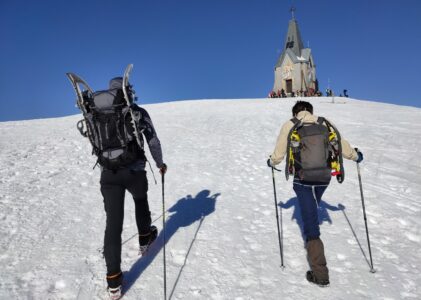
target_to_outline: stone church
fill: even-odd
[[[318,83],[316,77],[316,68],[310,48],[304,48],[298,24],[293,15],[292,18],[289,22],[288,30],[283,51],[280,56],[275,67],[275,77],[273,89],[271,94],[276,97],[287,96],[302,95],[313,96],[318,90]]]

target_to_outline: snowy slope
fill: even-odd
[[[364,151],[365,159],[361,167],[374,264],[377,274],[369,273],[368,252],[355,162],[345,161],[346,178],[342,186],[334,180],[325,194],[320,211],[321,227],[331,278],[331,287],[323,289],[307,283],[304,276],[308,268],[300,230],[301,222],[291,182],[286,182],[282,173],[276,173],[278,203],[282,207],[285,269],[281,270],[278,245],[271,172],[266,166],[266,159],[273,149],[281,124],[289,117],[294,100],[267,99],[218,101],[214,100],[174,102],[144,106],[151,114],[163,145],[165,160],[170,167],[166,179],[167,239],[167,295],[175,299],[421,299],[421,196],[421,138],[421,109],[348,99],[343,103],[332,104],[328,98],[311,99],[316,113],[332,120],[347,140]],[[64,118],[0,123],[0,299],[102,299],[105,295],[105,267],[101,252],[105,218],[99,188],[99,171],[92,169],[95,161],[88,141],[79,135],[74,125],[81,116],[72,116]],[[131,198],[127,197],[123,242],[123,266],[129,286],[125,299],[163,299],[162,234],[147,257],[138,260],[134,208]],[[149,170],[150,204],[156,225],[162,229],[162,204],[160,183],[155,185]]]

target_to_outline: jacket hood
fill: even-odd
[[[308,111],[304,111],[306,110],[302,111],[301,111],[296,115],[297,119],[302,120],[306,120],[314,118],[318,119],[316,118],[318,117],[316,117]]]

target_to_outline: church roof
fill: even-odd
[[[290,49],[286,49],[282,54],[278,60],[277,64],[276,64],[275,68],[281,67],[282,63],[284,60],[286,55],[288,55],[294,64],[302,62],[302,63],[306,63],[310,61],[311,51],[311,49],[309,48],[305,48],[301,50],[301,54],[300,56],[296,56],[294,52]]]
[[[300,51],[304,48],[299,29],[297,22],[295,19],[293,19],[289,21],[289,23],[287,35],[285,42],[285,48],[289,48],[298,56],[300,55]]]
[[[311,49],[309,48],[305,48],[301,50],[301,57],[305,59],[305,61],[309,61],[310,59],[311,53]]]
[[[310,58],[311,51],[312,50],[308,48],[304,48],[299,29],[297,21],[293,17],[293,19],[289,21],[288,31],[286,36],[284,49],[277,62],[275,68],[280,67],[286,55],[290,57],[294,63],[303,62],[308,62]]]

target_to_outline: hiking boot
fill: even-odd
[[[140,255],[144,255],[147,251],[149,247],[153,242],[156,238],[158,233],[156,226],[151,226],[149,232],[144,234],[139,233],[139,245],[140,245],[139,249]]]
[[[307,271],[306,276],[307,280],[312,283],[316,284],[322,287],[326,287],[330,285],[329,279],[318,279],[315,275],[313,271]]]
[[[122,290],[121,286],[122,286],[123,275],[121,271],[120,272],[106,276],[108,287],[107,289],[110,299],[115,300],[120,299],[122,295]]]
[[[312,239],[307,242],[306,247],[308,256],[308,260],[311,268],[311,272],[318,282],[329,282],[329,274],[327,266],[326,259],[324,253],[324,248],[323,243],[320,238]]]

